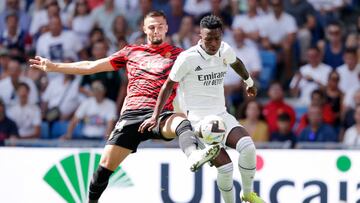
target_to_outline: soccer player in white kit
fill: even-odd
[[[220,19],[214,15],[210,15],[203,18],[200,23],[200,35],[201,39],[198,44],[181,53],[178,57],[173,66],[168,79],[164,84],[160,92],[154,112],[153,116],[143,122],[140,128],[150,130],[156,126],[160,112],[167,100],[174,85],[179,82],[179,96],[184,99],[184,109],[187,113],[187,117],[195,128],[201,119],[209,115],[216,115],[222,118],[226,125],[227,131],[222,143],[224,145],[236,149],[239,153],[238,166],[242,179],[243,201],[253,203],[263,203],[264,201],[253,192],[253,180],[256,169],[256,151],[254,143],[245,128],[239,124],[237,120],[230,114],[226,111],[223,82],[227,69],[227,65],[230,65],[244,80],[247,85],[247,90],[248,96],[255,96],[257,91],[253,81],[247,71],[240,59],[237,58],[233,49],[226,43],[222,41],[222,23]],[[235,197],[233,187],[233,165],[231,159],[223,147],[219,155],[210,162],[216,166],[218,171],[217,180],[218,187],[221,192],[223,198],[226,203],[235,203]],[[190,145],[187,148],[183,146],[189,143],[189,140],[179,140],[185,153],[189,158],[197,149]],[[193,160],[196,164],[200,160]],[[202,163],[196,166],[201,168]]]

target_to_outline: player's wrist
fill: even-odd
[[[247,87],[251,87],[254,86],[254,82],[252,78],[250,76],[245,80],[244,81],[247,86]]]

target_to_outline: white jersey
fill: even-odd
[[[233,49],[226,43],[222,42],[220,47],[217,53],[213,55],[208,55],[201,47],[199,43],[198,44],[183,52],[179,55],[173,66],[169,76],[172,81],[179,82],[179,96],[183,101],[184,107],[182,108],[184,111],[205,110],[211,110],[211,112],[223,112],[226,110],[224,92],[224,78],[227,72],[227,65],[236,62],[236,55]]]

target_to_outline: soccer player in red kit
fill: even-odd
[[[192,130],[190,122],[182,114],[172,113],[173,108],[172,103],[176,93],[174,88],[159,118],[159,125],[151,131],[146,131],[142,132],[138,131],[140,124],[152,115],[161,87],[168,77],[172,66],[175,60],[182,50],[166,43],[164,41],[168,28],[165,16],[162,12],[156,11],[152,11],[144,17],[144,32],[147,36],[147,45],[129,45],[109,57],[93,61],[83,61],[71,63],[54,63],[47,59],[39,56],[29,60],[30,67],[40,69],[49,72],[59,72],[69,74],[91,74],[99,72],[112,71],[122,68],[126,68],[128,80],[127,94],[119,120],[109,137],[103,152],[98,169],[95,172],[89,188],[89,203],[97,202],[107,185],[110,176],[122,161],[131,153],[136,152],[138,145],[143,141],[150,139],[156,139],[171,140],[178,135],[180,147],[183,151],[197,147],[197,140]],[[194,164],[198,167],[211,160],[219,154],[220,147],[215,145],[204,150],[196,150],[195,159]]]

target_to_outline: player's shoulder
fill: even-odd
[[[201,55],[201,54],[198,50],[197,46],[193,46],[186,50],[181,53],[180,53],[179,57],[182,57],[188,59],[194,59],[203,57]]]

